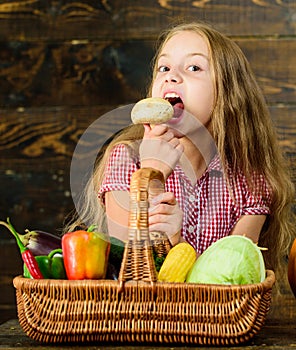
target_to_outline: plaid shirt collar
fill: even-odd
[[[219,177],[223,175],[223,169],[222,165],[221,160],[218,154],[216,153],[211,160],[208,166],[203,174],[197,183],[199,183],[204,177],[211,176],[217,176]],[[187,178],[183,170],[179,164],[178,163],[174,170],[175,173],[181,175],[181,174]]]

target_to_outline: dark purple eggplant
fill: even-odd
[[[43,255],[47,255],[53,250],[57,249],[61,249],[61,237],[58,236],[51,233],[46,232],[39,230],[26,230],[24,234],[16,233],[20,239],[24,246],[30,250],[34,256]],[[0,221],[0,225],[4,226],[9,230],[10,230],[9,226],[6,222]]]
[[[41,255],[47,255],[53,250],[57,249],[61,249],[61,237],[44,231],[36,230],[31,231],[27,230],[25,234],[19,234],[20,239],[25,246],[30,249],[34,256]]]

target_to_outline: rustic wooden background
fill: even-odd
[[[162,28],[179,19],[199,19],[215,25],[217,29],[232,37],[240,46],[248,58],[264,92],[284,151],[289,161],[293,178],[296,184],[296,124],[295,117],[296,73],[295,62],[296,0],[245,0],[221,1],[201,0],[197,1],[151,0],[52,1],[34,0],[6,1],[0,0],[0,150],[1,154],[0,171],[1,194],[0,199],[0,221],[9,217],[20,233],[26,228],[47,230],[58,234],[65,217],[73,208],[69,179],[69,170],[73,151],[80,136],[89,125],[107,112],[122,105],[133,103],[145,96],[145,90],[149,74],[149,63],[153,54],[155,40]],[[15,316],[15,302],[12,277],[21,272],[21,261],[15,242],[4,228],[0,228],[0,289],[0,322]],[[98,133],[96,141],[104,137],[115,126],[106,124]]]

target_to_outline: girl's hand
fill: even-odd
[[[151,167],[156,169],[162,171],[165,179],[166,180],[178,162],[184,150],[183,145],[181,144],[179,139],[175,137],[173,133],[166,124],[155,125],[152,129],[149,124],[144,125],[145,130],[143,139],[140,146],[140,155],[141,167]]]
[[[149,218],[149,231],[156,231],[165,232],[170,242],[173,246],[181,241],[181,237],[180,233],[182,227],[183,213],[179,206],[173,193],[169,192],[165,192],[157,196],[150,201]]]

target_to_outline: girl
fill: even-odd
[[[152,127],[148,125],[135,125],[127,128],[111,142],[97,166],[94,176],[89,182],[84,198],[83,210],[80,214],[80,222],[89,223],[99,222],[106,217],[109,234],[127,241],[129,186],[131,174],[140,167],[152,167],[164,172],[166,192],[154,199],[149,216],[149,230],[166,232],[172,246],[183,240],[189,241],[200,255],[215,240],[228,235],[246,235],[261,246],[269,249],[264,253],[267,268],[276,269],[282,257],[287,254],[294,235],[291,206],[294,198],[293,186],[288,176],[265,101],[244,55],[235,43],[209,26],[201,23],[188,23],[175,26],[161,36],[160,44],[155,56],[152,80],[148,96],[165,98],[173,104],[175,113],[172,121]]]

